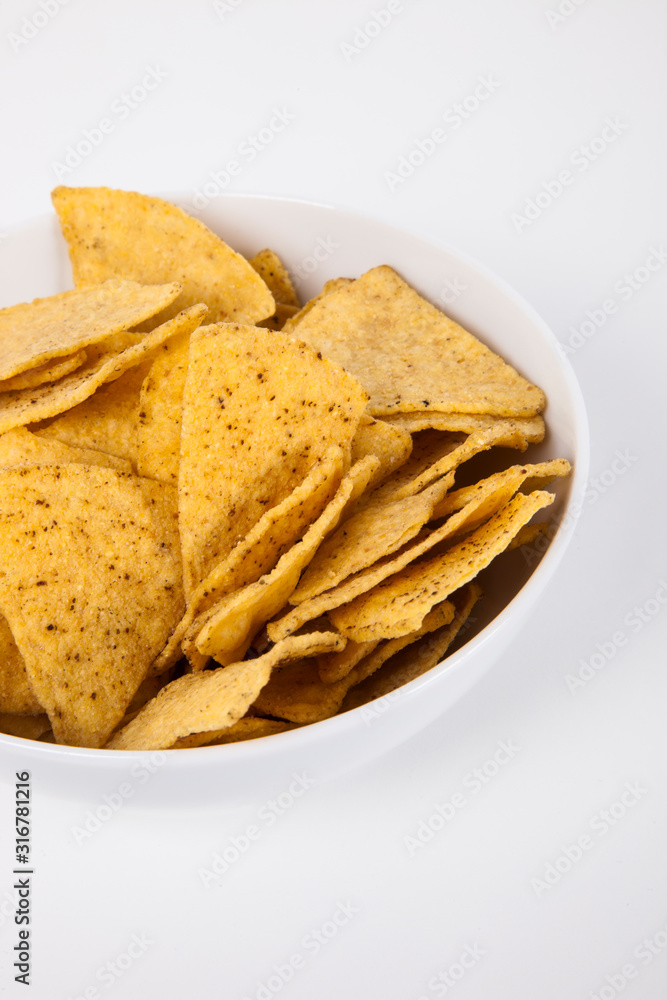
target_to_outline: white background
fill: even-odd
[[[541,1000],[659,1000],[667,995],[665,612],[667,565],[664,522],[665,310],[667,227],[665,98],[667,9],[661,0],[404,0],[381,31],[372,16],[388,3],[239,0],[232,2],[53,0],[6,0],[0,11],[2,122],[0,232],[49,209],[54,184],[103,184],[148,192],[200,189],[232,159],[242,164],[226,190],[291,196],[343,206],[461,248],[503,276],[539,311],[568,349],[586,401],[592,437],[591,479],[579,529],[561,568],[523,634],[484,680],[428,729],[377,762],[307,790],[270,826],[265,797],[234,808],[220,803],[212,786],[208,805],[149,809],[137,794],[80,846],[72,832],[102,800],[64,801],[40,785],[35,808],[34,986],[14,986],[10,955],[16,928],[0,906],[0,996],[60,998],[318,998]],[[254,823],[261,835],[228,871],[205,887],[198,872]],[[457,791],[466,804],[419,849],[408,842]],[[447,138],[400,184],[390,174],[438,127]],[[106,117],[114,126],[73,169],[56,166]],[[470,773],[492,759],[501,741],[513,748],[502,767],[478,791]],[[251,161],[245,144],[273,121],[277,109],[289,122]],[[565,681],[593,658],[599,669],[573,693]],[[3,768],[0,808],[10,816],[13,775]],[[0,897],[12,885],[8,844],[0,858]],[[124,101],[152,70],[154,89]],[[532,222],[518,219],[541,193]],[[572,180],[559,191],[553,180],[565,169]],[[454,110],[467,99],[465,120]]]

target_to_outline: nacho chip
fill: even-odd
[[[291,318],[286,321],[283,328],[283,332],[293,334],[297,326],[308,313],[324,298],[333,292],[352,283],[353,279],[345,278],[341,277],[327,281],[319,294],[311,299]]]
[[[283,330],[285,326],[299,311],[297,307],[287,305],[278,303],[274,314],[270,317],[257,323],[257,326],[277,331]]]
[[[180,455],[180,442],[183,394],[187,372],[190,334],[184,333],[165,342],[157,353],[140,388],[137,421],[137,471],[141,475],[177,486]]]
[[[249,260],[250,264],[263,280],[271,292],[277,305],[285,305],[299,309],[300,305],[299,299],[293,285],[288,271],[276,253],[268,248],[258,252],[254,257]]]
[[[44,465],[56,465],[73,463],[83,465],[96,465],[114,469],[118,471],[131,472],[131,467],[128,461],[91,449],[73,448],[56,440],[45,439],[29,431],[23,426],[0,434],[0,468],[4,468],[37,464]]]
[[[276,664],[307,655],[315,655],[322,649],[342,644],[341,638],[333,633],[319,633],[305,636],[291,637],[283,643],[277,644],[263,656],[231,664],[225,667],[184,675],[164,687],[154,699],[148,703],[135,719],[109,740],[108,749],[125,750],[156,750],[170,747],[178,740],[191,734],[214,730],[218,731],[231,726],[244,715],[268,680]]]
[[[178,740],[172,745],[171,749],[191,748],[205,746],[220,745],[265,737],[287,731],[299,727],[283,720],[271,719],[255,716],[244,716],[227,728],[200,733],[194,733]]]
[[[275,669],[269,681],[262,689],[254,703],[256,709],[266,714],[297,723],[309,724],[329,718],[338,712],[352,683],[348,676],[333,683],[323,683],[319,677],[317,663],[309,659]]]
[[[268,510],[285,499],[332,444],[340,446],[346,457],[367,397],[358,382],[339,368],[290,338],[261,329],[230,324],[219,324],[200,328],[190,339],[189,366],[184,390],[179,477],[179,518],[184,564],[185,593],[188,600],[199,583],[222,561]]]
[[[0,470],[0,605],[25,663],[30,687],[50,718],[58,742],[94,747],[102,746],[121,718],[155,657],[184,611],[174,489],[150,481],[97,467],[66,465]]]
[[[556,478],[569,475],[571,467],[567,460],[559,459],[536,464],[514,465],[490,476],[472,485],[448,493],[433,511],[434,519],[447,517],[484,497],[488,498],[481,507],[475,509],[475,524],[479,522],[499,508],[504,503],[521,487],[525,493],[546,486]]]
[[[538,443],[544,438],[545,428],[544,420],[540,415],[514,418],[472,414],[445,413],[429,409],[424,410],[386,415],[383,419],[391,426],[413,434],[428,429],[451,432],[471,434],[475,431],[486,431],[491,429],[502,420],[507,430],[512,431],[519,437],[524,439],[526,443]]]
[[[186,613],[152,667],[152,673],[158,674],[176,662],[181,655],[181,642],[195,618],[234,591],[254,582],[273,569],[279,559],[302,535],[310,523],[318,517],[335,492],[340,482],[344,465],[344,457],[341,449],[335,446],[327,451],[324,457],[286,499],[265,513],[245,538],[230,553],[228,557],[215,567],[195,589],[188,603]],[[186,654],[199,669],[204,664],[192,658],[192,652],[189,647]]]
[[[45,383],[54,381],[78,368],[87,358],[85,349],[68,356],[48,361],[40,365],[26,370],[18,375],[0,381],[0,392],[10,391],[18,389],[31,388]]]
[[[301,603],[278,619],[268,623],[267,630],[272,641],[278,641],[300,628],[307,622],[351,602],[400,572],[438,545],[475,528],[508,502],[513,493],[523,482],[522,474],[518,471],[500,480],[490,477],[479,490],[474,490],[465,506],[451,515],[443,524],[434,529],[427,529],[416,539],[394,554],[379,560],[373,565],[353,575],[335,587]]]
[[[417,535],[422,528],[431,518],[435,509],[453,482],[454,476],[450,474],[414,496],[392,501],[369,502],[342,523],[338,529],[322,544],[311,562],[306,568],[290,600],[292,604],[297,604],[335,586],[349,576],[373,564],[379,559],[396,551]]]
[[[86,399],[53,419],[39,423],[35,428],[35,433],[39,438],[81,449],[92,450],[111,456],[125,464],[128,471],[134,471],[137,467],[139,447],[138,440],[141,387],[151,368],[150,355],[149,360],[142,362],[131,368],[114,381],[105,383]]]
[[[352,462],[357,461],[370,453],[380,459],[380,466],[368,488],[375,486],[406,462],[410,456],[413,445],[411,434],[398,427],[394,427],[382,420],[375,419],[364,413],[352,443]]]
[[[347,644],[341,652],[332,652],[321,654],[317,659],[317,666],[319,678],[323,683],[329,684],[341,680],[349,675],[354,667],[369,654],[374,650],[380,640],[373,640],[363,643],[358,643],[348,640]]]
[[[512,538],[535,512],[553,501],[554,495],[541,491],[536,491],[529,495],[519,494],[470,535],[441,555],[415,563],[343,606],[331,609],[328,613],[333,624],[344,635],[358,642],[404,634],[419,627],[430,608],[470,581],[507,547]]]
[[[160,284],[166,281],[178,281],[182,287],[180,296],[159,318],[163,322],[188,306],[205,302],[212,322],[224,320],[252,323],[272,315],[276,306],[269,289],[248,262],[202,223],[176,206],[158,198],[106,188],[71,188],[60,186],[51,194],[68,245],[75,286],[95,284],[115,276],[133,279],[144,284]]]
[[[451,623],[430,633],[397,651],[358,685],[351,689],[343,702],[342,711],[346,711],[369,703],[376,699],[387,695],[427,672],[441,662],[453,642],[469,621],[472,609],[481,595],[481,587],[473,580],[455,594],[452,599],[456,610],[454,619]],[[429,619],[430,611],[423,623]],[[384,648],[391,646],[389,641]]]
[[[0,713],[0,732],[12,736],[27,739],[37,740],[50,731],[51,727],[49,719],[45,714],[29,715],[23,715],[7,713]]]
[[[33,692],[28,680],[25,663],[15,642],[9,626],[6,620],[0,615],[0,713],[21,714],[34,714],[42,712],[42,707]]]
[[[82,348],[99,343],[115,334],[137,325],[174,301],[181,289],[176,282],[145,285],[121,279],[112,279],[93,287],[77,289],[0,310],[0,381],[59,358],[71,355]]]
[[[205,314],[205,307],[200,305],[185,310],[144,336],[129,334],[119,334],[89,348],[87,360],[79,369],[52,384],[0,394],[0,433],[18,426],[22,426],[60,414],[87,399],[103,384],[115,380],[126,371],[140,363],[170,337],[182,332],[193,329],[200,324]]]
[[[336,289],[314,305],[298,324],[297,336],[355,375],[370,394],[369,412],[376,416],[397,412],[422,410],[428,407],[445,412],[493,414],[515,417],[533,416],[545,406],[544,394],[471,334],[426,301],[387,265],[371,269],[351,284]]]
[[[333,530],[364,489],[378,461],[371,455],[351,468],[335,495],[318,519],[309,528],[303,538],[284,554],[271,572],[254,583],[228,596],[204,614],[202,629],[198,620],[191,626],[193,639],[199,652],[224,664],[240,658],[245,654],[259,628],[284,606],[295,588],[301,573],[327,534]]]

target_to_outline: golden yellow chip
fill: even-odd
[[[344,457],[341,449],[334,446],[327,451],[324,457],[286,499],[265,513],[245,538],[232,550],[227,558],[217,565],[195,589],[188,603],[186,613],[152,667],[152,672],[158,674],[176,662],[181,654],[181,642],[196,617],[210,608],[228,594],[254,582],[273,569],[279,559],[301,536],[311,522],[316,519],[333,496],[340,482],[344,466]],[[187,654],[194,665],[197,653],[188,646]]]
[[[218,745],[255,739],[278,734],[298,727],[298,725],[281,720],[271,719],[256,716],[244,716],[227,728],[200,733],[195,733],[177,740],[170,749],[194,748],[194,747]]]
[[[501,421],[508,432],[513,432],[527,443],[539,443],[544,437],[545,427],[543,418],[539,415],[515,418],[486,415],[451,413],[438,412],[429,408],[422,411],[405,412],[388,415],[382,418],[391,426],[413,434],[428,429],[458,433],[470,434],[476,431],[486,431],[491,429]]]
[[[368,486],[375,486],[407,461],[410,456],[413,445],[411,434],[401,428],[392,426],[385,421],[376,419],[364,414],[352,443],[352,462],[356,461],[370,454],[374,455],[380,459],[380,466],[376,475]]]
[[[122,472],[132,472],[129,461],[95,450],[72,447],[54,439],[43,438],[39,435],[30,432],[23,426],[0,434],[0,468],[38,464],[43,465],[56,465],[74,463],[84,465],[97,465],[115,469]]]
[[[261,277],[270,290],[277,305],[281,304],[300,309],[299,299],[293,285],[288,271],[277,254],[268,248],[258,252],[249,262]]]
[[[285,326],[299,311],[297,307],[279,303],[276,307],[275,313],[270,317],[257,323],[259,327],[270,329],[275,331],[279,331],[283,330]]]
[[[32,388],[45,383],[54,381],[78,368],[85,361],[87,356],[85,350],[80,350],[74,354],[48,361],[33,368],[28,369],[18,375],[0,381],[0,392],[10,391],[18,389]]]
[[[275,310],[274,300],[265,283],[245,259],[233,250],[201,222],[174,205],[158,198],[106,188],[70,188],[62,186],[53,190],[52,197],[69,250],[75,285],[97,284],[110,277],[121,276],[146,284],[160,284],[166,281],[179,281],[182,287],[181,293],[172,306],[161,315],[162,322],[188,306],[205,302],[212,322],[223,320],[252,323],[272,315]]]
[[[297,326],[308,312],[325,297],[337,289],[345,286],[351,284],[353,279],[345,278],[340,278],[328,280],[319,294],[311,299],[292,317],[286,321],[283,328],[283,332],[293,334]]]
[[[342,706],[343,711],[358,707],[389,694],[425,673],[441,662],[452,643],[469,621],[472,609],[481,595],[481,587],[473,580],[451,597],[456,610],[453,622],[422,637],[400,649],[395,648],[393,654],[364,680],[349,691]],[[394,639],[383,644],[387,649]],[[431,612],[424,618],[424,624],[430,618]]]
[[[178,739],[209,730],[219,731],[231,726],[244,715],[270,677],[272,670],[277,664],[306,655],[314,656],[322,649],[343,645],[341,638],[333,633],[314,633],[305,636],[291,637],[259,657],[231,664],[225,667],[185,675],[169,683],[141,711],[134,720],[112,737],[108,744],[108,749],[127,750],[153,750],[171,747]]]
[[[472,335],[425,300],[387,265],[372,269],[351,284],[335,289],[313,306],[298,324],[297,336],[353,373],[370,394],[369,410],[374,416],[430,408],[444,412],[494,414],[515,417],[531,416],[541,411],[546,403],[543,393]]]
[[[328,684],[341,680],[349,675],[354,667],[369,654],[374,650],[380,640],[373,640],[363,643],[358,643],[348,640],[347,644],[342,651],[325,653],[318,656],[317,661],[318,674],[321,681]]]
[[[87,360],[79,369],[54,383],[0,395],[0,433],[13,428],[42,420],[64,412],[88,398],[103,384],[115,380],[126,371],[137,365],[172,336],[198,326],[204,317],[206,308],[202,304],[185,310],[144,336],[129,334],[119,334],[89,348]]]
[[[92,395],[53,419],[36,425],[35,433],[39,438],[64,444],[74,448],[93,450],[115,457],[127,466],[127,471],[135,471],[138,459],[138,446],[140,395],[141,386],[151,367],[150,359],[134,366],[113,381],[101,385]]]
[[[119,332],[127,330],[154,315],[175,299],[181,290],[176,282],[147,285],[121,279],[113,279],[96,286],[77,289],[0,310],[0,381],[41,365],[53,359],[69,355],[87,346],[97,344]]]
[[[190,334],[184,333],[165,342],[157,353],[142,383],[138,400],[137,433],[137,471],[142,475],[177,486],[180,456],[180,446],[183,394],[187,372]]]
[[[0,732],[16,737],[27,739],[38,740],[51,730],[51,724],[46,714],[28,715],[23,715],[8,713],[0,713]]]
[[[42,707],[32,690],[28,680],[25,663],[15,642],[9,626],[6,620],[0,615],[0,713],[21,714],[34,714],[43,712]]]
[[[470,581],[507,547],[512,538],[535,512],[554,501],[553,494],[536,491],[528,495],[519,494],[470,535],[441,555],[411,565],[345,605],[329,610],[329,618],[341,633],[357,642],[403,634],[419,627],[430,608]]]
[[[332,588],[348,577],[396,551],[417,535],[422,528],[431,518],[435,509],[453,482],[454,476],[450,474],[414,496],[396,500],[373,503],[372,499],[357,512],[353,512],[320,547],[310,564],[306,568],[291,598],[291,603],[298,604]]]
[[[195,588],[261,518],[264,512],[284,500],[332,445],[339,445],[347,457],[367,396],[357,381],[337,366],[315,354],[311,349],[279,333],[233,324],[218,324],[199,328],[190,339],[189,363],[183,398],[179,479],[179,520],[184,563],[185,592],[188,601]]]
[[[352,468],[341,484],[334,497],[317,520],[309,528],[303,538],[285,553],[271,572],[256,582],[231,594],[205,613],[203,628],[199,629],[197,619],[191,628],[198,651],[224,664],[240,658],[245,654],[259,628],[284,607],[295,587],[301,573],[326,535],[333,530],[366,486],[378,460],[369,455]]]
[[[35,466],[0,471],[0,604],[25,664],[30,686],[49,717],[58,742],[97,747],[103,745],[126,710],[151,663],[184,612],[174,490],[161,484],[97,467],[72,466]]]
[[[338,712],[351,685],[349,677],[330,683],[323,683],[319,677],[317,663],[313,660],[303,660],[283,667],[278,667],[259,694],[254,704],[256,709],[266,714],[297,723],[308,724],[330,718]]]

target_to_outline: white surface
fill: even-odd
[[[384,29],[354,56],[341,49],[383,4],[243,1],[235,5],[70,1],[15,52],[16,36],[41,9],[38,3],[6,2],[1,12],[4,156],[0,168],[0,232],[49,208],[48,192],[59,181],[150,190],[199,189],[233,158],[242,165],[227,190],[295,196],[348,207],[459,247],[504,277],[536,307],[571,354],[586,400],[592,432],[591,481],[577,536],[529,625],[492,671],[439,721],[389,755],[331,782],[299,791],[288,773],[272,795],[288,806],[274,822],[268,796],[234,809],[218,803],[213,785],[208,807],[149,808],[142,789],[158,775],[135,774],[121,808],[79,845],[75,830],[118,789],[106,783],[87,801],[61,799],[34,773],[33,987],[14,985],[10,954],[17,939],[11,904],[13,776],[3,765],[0,812],[0,996],[119,998],[369,997],[612,998],[659,1000],[667,990],[665,652],[666,543],[663,516],[665,396],[664,310],[667,260],[629,295],[626,278],[667,242],[664,34],[667,12],[659,0],[559,2],[573,12],[554,25],[558,2],[407,2]],[[106,116],[114,128],[77,168],[58,178],[52,166]],[[447,137],[404,184],[390,186],[385,176],[437,127]],[[572,182],[520,233],[512,218],[566,169]],[[244,835],[249,848],[206,889],[199,872]],[[250,162],[243,143],[276,120],[274,108],[295,118]],[[411,856],[406,843],[448,802],[458,804],[452,819]],[[119,103],[151,68],[167,76],[124,118]],[[458,129],[449,110],[473,94],[481,78],[493,91]],[[587,847],[548,890],[537,884],[578,840]],[[617,307],[579,346],[573,331],[608,300]],[[574,694],[564,679],[597,654],[600,670]],[[603,134],[619,133],[584,171],[579,149]],[[494,775],[478,790],[475,767]]]

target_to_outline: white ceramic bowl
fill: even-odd
[[[390,264],[414,287],[489,345],[546,392],[548,435],[543,443],[528,450],[527,461],[565,456],[574,464],[573,476],[556,486],[557,500],[547,511],[559,527],[540,563],[531,570],[519,552],[509,556],[501,577],[488,573],[485,602],[471,638],[437,667],[383,700],[319,723],[265,739],[215,747],[155,753],[127,753],[56,746],[0,735],[0,753],[5,771],[29,769],[58,794],[89,795],[126,779],[143,785],[146,802],[162,803],[204,798],[244,799],[287,787],[291,774],[305,771],[315,780],[322,780],[376,757],[432,722],[483,676],[519,631],[556,570],[573,533],[582,503],[589,462],[587,417],[577,382],[552,333],[532,308],[506,284],[464,255],[370,219],[322,205],[269,197],[225,195],[208,200],[200,195],[198,216],[233,247],[248,256],[267,246],[278,252],[294,275],[304,301],[319,291],[326,280],[341,276],[354,277],[379,264]],[[71,272],[57,220],[54,214],[36,220],[7,235],[0,245],[0,307],[71,288]],[[193,194],[165,195],[192,211]]]

